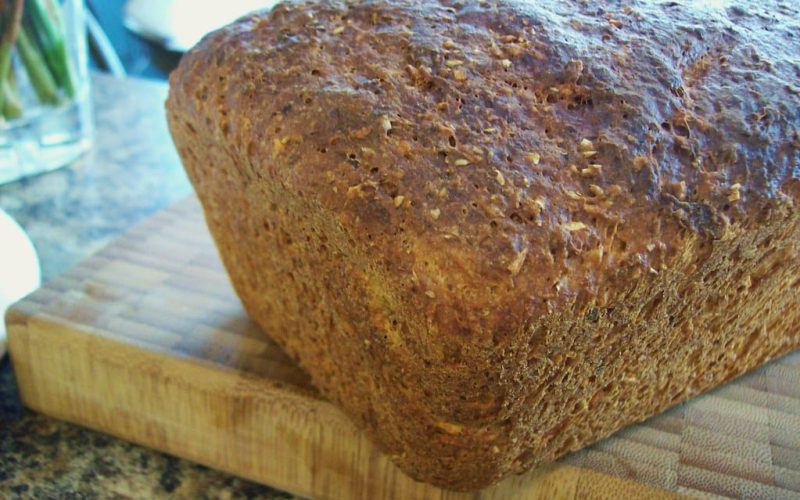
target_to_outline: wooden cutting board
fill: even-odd
[[[461,495],[412,481],[380,453],[337,408],[320,397],[304,374],[246,316],[232,290],[208,234],[197,201],[193,197],[151,219],[14,306],[8,314],[9,346],[23,402],[35,410],[301,495],[323,498],[496,498],[655,497],[671,493],[780,498],[800,495],[800,352],[787,356],[749,375],[611,437],[556,464],[505,481],[476,495]]]

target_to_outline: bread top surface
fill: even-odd
[[[266,178],[328,209],[362,248],[366,247],[389,274],[398,277],[398,288],[416,295],[442,331],[500,337],[539,315],[576,303],[601,303],[614,291],[614,282],[663,271],[677,257],[690,234],[707,239],[724,238],[729,226],[755,224],[779,207],[792,207],[798,201],[800,101],[800,8],[785,0],[733,7],[729,2],[590,2],[545,0],[528,3],[401,0],[278,4],[272,11],[250,16],[209,36],[186,56],[172,78],[170,106],[188,112],[195,124],[206,123],[254,183]]]

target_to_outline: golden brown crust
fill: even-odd
[[[172,76],[168,107],[171,130],[232,279],[249,312],[302,363],[325,393],[342,404],[412,475],[450,487],[474,488],[586,444],[750,368],[800,343],[790,316],[760,302],[775,294],[773,306],[797,307],[798,245],[800,69],[793,53],[800,9],[777,0],[760,7],[701,8],[690,2],[645,3],[623,8],[592,3],[547,1],[534,3],[419,1],[279,4],[272,12],[249,17],[204,39]]]

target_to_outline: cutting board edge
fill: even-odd
[[[219,376],[236,378],[238,383],[253,384],[252,377],[239,377],[230,370],[189,359],[176,359],[164,353],[149,350],[133,343],[127,343],[99,337],[90,332],[82,331],[74,325],[60,324],[40,316],[30,315],[21,309],[27,309],[24,299],[10,308],[6,318],[8,327],[9,353],[18,384],[20,399],[25,407],[51,417],[114,436],[127,441],[186,459],[251,480],[303,496],[317,496],[319,492],[301,488],[291,481],[285,481],[247,470],[238,469],[225,463],[209,459],[201,453],[189,455],[181,447],[160,445],[151,438],[143,436],[139,433],[122,431],[113,425],[106,425],[70,409],[58,405],[52,400],[44,401],[40,386],[47,386],[60,377],[52,369],[43,371],[40,360],[32,360],[33,352],[30,345],[31,337],[37,329],[49,329],[51,333],[58,331],[57,337],[81,338],[90,343],[112,347],[121,357],[134,352],[149,358],[161,358],[169,363],[201,370],[216,370]],[[295,403],[315,406],[317,411],[335,415],[339,412],[330,403],[298,389],[273,385],[272,389],[281,393],[279,397],[296,399]],[[47,395],[54,398],[61,398],[59,403],[70,406],[70,395],[58,392]],[[345,425],[351,424],[342,414],[338,420]],[[176,367],[169,371],[178,374],[181,370]],[[36,373],[48,373],[45,378]],[[269,380],[261,380],[260,383],[269,384]],[[263,398],[269,399],[268,394],[261,394]]]
[[[442,490],[409,478],[380,453],[343,413],[328,402],[288,387],[274,386],[269,391],[269,380],[258,380],[190,359],[181,359],[134,344],[101,337],[90,331],[81,330],[82,325],[60,323],[37,312],[38,304],[23,300],[9,309],[7,316],[10,352],[23,404],[32,410],[129,441],[302,496],[318,498],[505,498],[574,498],[578,496],[602,496],[603,492],[638,492],[653,496],[672,497],[669,492],[647,485],[566,464],[552,464],[522,476],[512,477],[489,489],[465,494]],[[192,373],[211,371],[221,386],[243,392],[247,400],[275,404],[275,396],[285,404],[293,405],[313,415],[319,428],[331,429],[328,438],[341,432],[352,433],[345,442],[357,444],[356,454],[361,454],[361,470],[336,471],[323,464],[325,457],[311,458],[306,481],[288,478],[288,471],[254,466],[246,467],[230,462],[236,458],[213,457],[207,446],[190,447],[184,442],[169,444],[159,440],[159,432],[138,427],[126,429],[120,427],[115,409],[103,408],[104,400],[96,390],[94,396],[80,398],[69,390],[69,385],[80,374],[68,373],[67,366],[54,357],[42,358],[44,353],[58,352],[72,361],[80,358],[82,351],[109,370],[113,365],[143,367],[160,362],[165,364],[148,375],[175,382],[176,376],[196,388],[202,378],[193,379]],[[335,441],[323,445],[321,452],[335,455],[340,459],[354,450],[337,450]],[[279,469],[282,464],[300,462],[304,457],[282,456],[272,464]],[[392,479],[371,484],[370,474],[377,472]],[[326,484],[349,485],[350,491],[331,491]],[[138,377],[128,389],[141,389],[148,384]],[[290,423],[280,421],[280,415],[263,428]],[[115,416],[114,425],[103,421],[103,413]],[[38,342],[46,342],[50,350],[40,349],[38,355],[35,348]],[[284,452],[297,452],[290,443],[284,446]]]

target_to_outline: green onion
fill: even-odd
[[[35,33],[38,45],[57,84],[69,97],[73,97],[75,93],[74,74],[67,54],[62,23],[58,5],[52,2],[47,5],[41,0],[27,0],[25,12],[25,24],[31,28],[30,32]]]
[[[3,116],[7,119],[14,119],[22,116],[22,109],[15,81],[9,74],[7,77],[2,79],[2,108]]]
[[[56,105],[65,97],[74,97],[76,92],[76,73],[67,51],[65,28],[59,3],[54,0],[0,0],[0,23],[3,33],[0,43],[0,112],[6,120],[21,117],[23,110],[12,66],[12,55],[15,48],[39,102],[49,105]]]
[[[32,85],[40,101],[49,104],[57,104],[59,100],[56,83],[42,56],[33,44],[24,26],[18,35],[17,46],[18,52],[29,76]]]
[[[13,88],[7,80],[11,71],[11,52],[16,40],[23,12],[24,4],[23,0],[16,0],[12,6],[7,6],[5,1],[3,1],[3,27],[4,33],[0,47],[0,106],[6,118],[13,118],[21,114],[21,109],[19,105],[19,101]]]

